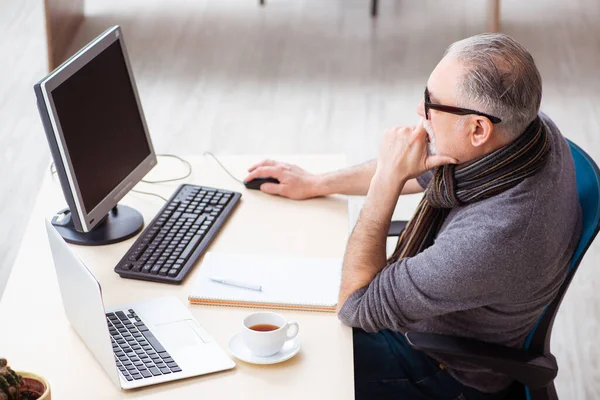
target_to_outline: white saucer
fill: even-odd
[[[236,358],[249,363],[258,364],[276,364],[288,360],[297,354],[301,348],[301,341],[299,336],[287,342],[279,352],[271,356],[266,357],[262,357],[254,355],[251,352],[246,346],[243,340],[241,332],[232,337],[229,343],[229,349]]]

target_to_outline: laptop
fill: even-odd
[[[100,283],[72,251],[50,222],[46,220],[46,227],[65,311],[72,326],[116,386],[126,390],[231,369],[236,365],[224,351],[199,324],[187,308],[176,297],[164,297],[108,308],[104,307]]]

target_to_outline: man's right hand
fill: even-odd
[[[319,196],[319,176],[308,172],[299,167],[294,165],[272,160],[265,160],[253,166],[248,170],[249,174],[244,180],[246,182],[258,178],[265,178],[272,177],[278,179],[280,183],[265,183],[261,185],[260,190],[265,193],[276,195],[296,200],[301,200]]]

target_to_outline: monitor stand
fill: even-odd
[[[144,224],[142,215],[136,210],[130,207],[122,205],[117,205],[109,212],[102,222],[101,222],[89,232],[83,232],[76,230],[71,217],[71,213],[69,209],[61,210],[52,220],[52,224],[63,238],[69,243],[88,246],[106,245],[123,241],[128,239],[134,236],[142,230]]]

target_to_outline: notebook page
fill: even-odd
[[[336,306],[341,278],[341,270],[342,260],[338,258],[299,258],[274,256],[264,256],[208,252],[205,257],[200,267],[198,276],[190,294],[190,298],[201,299],[209,299],[256,303],[293,304],[303,305]],[[261,285],[262,292],[226,285],[211,281],[210,277],[221,277]]]

